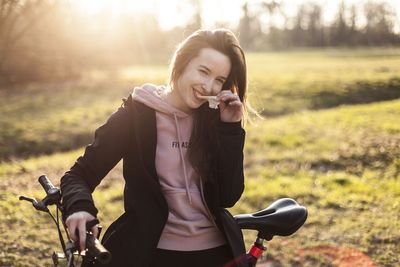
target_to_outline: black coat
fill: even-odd
[[[102,243],[111,251],[113,260],[109,266],[148,266],[168,217],[168,207],[161,190],[155,166],[155,156],[157,140],[155,111],[141,103],[134,101],[129,97],[119,109],[109,118],[107,122],[96,130],[94,142],[86,147],[84,155],[79,158],[70,170],[61,179],[61,187],[65,216],[77,211],[87,211],[96,217],[97,211],[94,205],[91,194],[102,178],[123,158],[123,175],[126,183],[124,190],[124,203],[125,213],[114,222],[108,229],[103,238]],[[235,257],[242,255],[245,251],[242,235],[231,216],[225,212],[224,208],[233,206],[239,199],[244,189],[243,160],[243,150],[245,133],[239,123],[228,123],[220,122],[219,129],[220,147],[213,172],[204,184],[204,193],[206,202],[219,228],[225,235]]]

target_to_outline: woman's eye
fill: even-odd
[[[207,71],[202,69],[199,69],[199,73],[200,72],[203,74],[207,74]]]

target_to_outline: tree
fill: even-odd
[[[306,40],[305,35],[306,29],[307,15],[306,8],[305,4],[301,4],[303,5],[300,5],[296,15],[294,19],[294,25],[293,29],[290,33],[290,38],[292,47],[293,46],[302,46],[306,45]]]
[[[252,18],[249,16],[248,7],[248,3],[246,2],[242,5],[243,15],[241,18],[239,22],[238,28],[239,34],[239,40],[244,49],[247,49],[251,47],[253,42],[251,22]]]
[[[191,20],[186,26],[185,28],[188,33],[191,33],[196,30],[201,29],[202,25],[202,8],[201,4],[199,0],[190,0],[190,4],[194,11],[194,13]]]
[[[360,33],[357,28],[357,23],[356,25],[357,17],[358,15],[356,6],[353,4],[350,9],[350,14],[349,29],[348,40],[348,44],[352,46],[356,45],[361,42],[360,37],[361,34]]]
[[[1,75],[0,82],[8,82],[14,77],[7,70],[7,63],[13,55],[13,50],[27,31],[33,27],[47,14],[52,10],[52,6],[49,2],[41,0],[32,0],[28,1],[16,0],[0,0],[0,77]]]
[[[269,21],[268,26],[270,30],[274,25],[273,18],[277,11],[281,12],[280,5],[281,4],[276,1],[272,0],[268,1],[264,1],[262,2],[262,6],[267,12],[269,16]]]
[[[312,4],[309,6],[308,19],[308,23],[307,28],[309,39],[308,44],[312,46],[323,46],[324,44],[323,36],[322,23],[322,10],[320,6],[316,4]]]
[[[338,12],[336,16],[336,20],[333,23],[332,27],[330,40],[332,45],[343,45],[347,44],[349,29],[349,25],[348,27],[345,17],[346,6],[343,0],[342,1],[339,5]]]
[[[244,49],[253,49],[251,50],[259,49],[263,40],[263,35],[261,31],[259,19],[257,14],[251,14],[247,0],[242,6],[243,14],[239,22],[238,27],[239,36],[238,37],[241,44]]]
[[[386,2],[367,2],[364,6],[364,10],[366,21],[366,25],[364,29],[364,32],[366,39],[367,44],[372,45],[382,45],[392,43],[396,38],[393,30],[395,22],[395,15],[394,11],[390,8]]]

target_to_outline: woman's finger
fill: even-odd
[[[232,101],[227,104],[231,106],[236,106],[241,107],[242,105],[242,103],[238,100],[234,100],[236,101]]]
[[[98,238],[98,234],[99,232],[98,227],[96,224],[95,226],[91,228],[91,231],[94,237]]]
[[[84,251],[86,246],[86,220],[80,220],[79,223],[78,227],[79,235],[79,243],[81,251]]]
[[[233,97],[237,96],[236,94],[232,93],[233,92],[226,90],[224,90],[220,92],[217,96],[220,98],[228,96],[235,96]]]
[[[223,102],[237,100],[241,101],[240,100],[238,96],[231,93],[229,94],[222,95],[219,97],[220,101],[225,101]]]
[[[223,96],[225,97],[221,97],[220,102],[223,102],[228,103],[234,101],[240,101],[238,97],[232,96],[234,97],[230,96]]]
[[[77,237],[75,233],[76,228],[77,224],[77,220],[75,219],[71,219],[71,217],[69,217],[68,219],[67,217],[66,223],[68,231],[70,237],[73,241],[77,241]]]

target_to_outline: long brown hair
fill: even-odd
[[[191,60],[199,55],[202,48],[211,48],[216,50],[227,56],[230,60],[231,64],[231,70],[223,86],[222,90],[229,90],[238,95],[245,108],[246,106],[247,76],[247,70],[245,56],[243,51],[236,37],[230,30],[224,29],[217,29],[213,30],[198,30],[185,39],[178,47],[173,56],[170,66],[170,72],[169,83],[172,89],[180,77]],[[214,167],[215,157],[219,148],[218,132],[219,122],[219,110],[209,109],[207,102],[194,111],[194,124],[191,136],[189,152],[189,158],[193,167],[201,176],[205,181]]]

